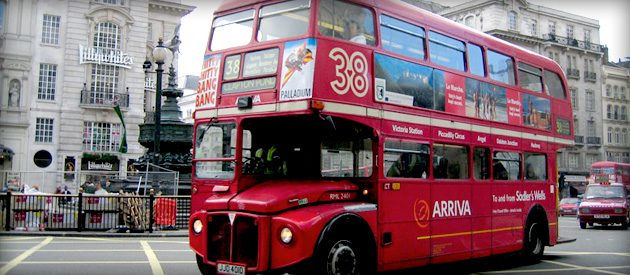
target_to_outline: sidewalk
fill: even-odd
[[[155,230],[151,233],[147,232],[139,233],[121,233],[106,231],[83,231],[79,232],[75,231],[0,231],[0,236],[46,236],[69,237],[132,237],[136,238],[141,237],[155,238],[162,237],[188,237],[188,230]]]

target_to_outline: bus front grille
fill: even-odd
[[[228,215],[221,214],[210,215],[208,219],[208,249],[207,254],[208,260],[214,262],[221,261],[225,261],[245,264],[249,267],[256,267],[257,263],[259,236],[258,222],[256,218],[244,216],[236,216],[231,225]]]

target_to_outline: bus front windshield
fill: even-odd
[[[367,177],[371,175],[373,161],[372,144],[373,130],[367,126],[351,121],[339,118],[330,118],[325,119],[315,115],[249,119],[243,121],[243,137],[242,155],[243,159],[242,174],[247,175],[266,175],[281,178],[302,178],[306,179],[328,177]]]
[[[237,132],[234,123],[228,123],[197,126],[197,135],[195,157],[195,176],[199,179],[230,179],[236,176],[236,170],[241,171],[242,175],[261,176],[272,178],[290,178],[309,179],[332,178],[363,178],[371,176],[374,162],[373,144],[374,132],[372,128],[346,119],[329,117],[325,118],[315,115],[303,115],[299,116],[256,118],[242,120],[242,146],[236,146]],[[236,149],[241,148],[241,161],[236,161]]]

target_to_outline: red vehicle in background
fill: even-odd
[[[569,241],[558,236],[556,150],[573,145],[573,115],[564,72],[554,61],[398,0],[311,0],[273,1],[232,0],[224,2],[216,11],[204,59],[196,100],[191,212],[189,240],[203,274],[251,274],[296,269],[321,274],[357,274],[400,269],[520,251],[529,259],[540,259],[546,247]]]
[[[630,164],[605,161],[601,162],[596,162],[591,165],[591,171],[589,181],[589,183],[618,183],[624,185],[627,191],[630,193]]]
[[[580,199],[578,198],[564,198],[560,200],[559,205],[559,213],[561,216],[568,215],[577,215],[579,203],[580,203]]]
[[[588,185],[582,201],[579,206],[579,212],[578,217],[581,229],[586,229],[588,225],[598,224],[607,225],[620,224],[623,230],[627,229],[630,222],[630,208],[628,202],[630,198],[624,185],[617,183],[602,182],[600,183],[592,183]]]

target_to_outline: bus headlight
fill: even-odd
[[[580,208],[580,212],[586,214],[590,213],[590,209],[588,208]]]
[[[194,220],[193,225],[193,232],[196,234],[198,234],[202,232],[203,226],[203,222],[202,224],[201,220]]]
[[[293,237],[293,233],[291,229],[287,227],[284,227],[280,232],[280,237],[281,241],[285,244],[290,244],[292,241]]]

